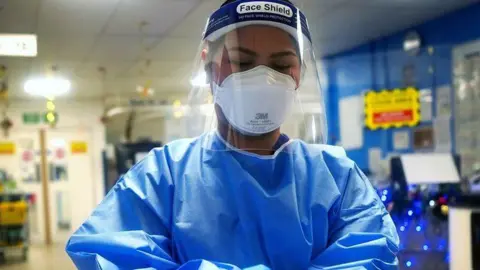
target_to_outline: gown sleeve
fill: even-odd
[[[96,269],[100,270],[127,269],[170,269],[193,270],[202,269],[209,270],[226,269],[233,270],[238,268],[232,265],[210,262],[202,260],[190,261],[182,265],[177,262],[172,254],[173,247],[170,234],[174,186],[167,166],[162,166],[167,163],[164,156],[151,152],[144,160],[132,168],[128,173],[123,176],[86,221],[73,235],[68,242],[66,250],[78,269]]]
[[[350,165],[342,168],[345,180],[339,182],[343,188],[343,194],[333,207],[329,217],[329,236],[328,247],[314,259],[309,270],[318,269],[330,270],[343,269],[397,269],[398,261],[396,255],[398,251],[399,238],[393,221],[367,178],[353,162],[343,160],[343,165]]]

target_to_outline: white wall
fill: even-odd
[[[22,140],[33,140],[35,145],[32,149],[36,152],[40,149],[39,140],[40,129],[46,130],[47,143],[51,143],[50,139],[60,139],[66,142],[77,141],[83,141],[87,143],[88,150],[85,154],[75,155],[67,152],[67,175],[68,182],[49,182],[50,200],[49,199],[50,225],[54,243],[64,243],[72,233],[88,216],[94,208],[104,198],[104,184],[102,158],[102,152],[105,147],[105,128],[100,119],[103,111],[102,104],[98,102],[87,102],[59,101],[55,102],[57,112],[59,116],[58,124],[53,128],[43,123],[35,124],[27,124],[23,122],[23,113],[38,113],[43,115],[46,111],[46,101],[13,102],[6,113],[13,122],[13,127],[7,139],[0,134],[0,140],[11,141],[17,144],[18,152],[11,156],[5,155],[1,156],[2,164],[16,179],[20,190],[37,195],[36,214],[30,218],[34,219],[39,230],[31,231],[31,240],[35,243],[44,243],[45,236],[44,201],[41,183],[26,183],[19,177],[22,173],[21,164],[27,164],[21,161],[21,156],[24,150],[20,149]],[[64,230],[60,231],[57,223],[56,194],[61,191],[68,195],[68,199],[63,206],[70,209],[70,221],[71,226],[70,230]],[[36,162],[39,162],[39,153],[35,153]],[[48,155],[50,161],[54,155]]]
[[[59,100],[55,102],[56,107],[56,111],[59,115],[59,120],[57,126],[57,130],[68,130],[75,129],[88,130],[92,135],[92,145],[89,145],[89,153],[91,153],[94,166],[93,174],[95,186],[95,200],[98,204],[104,196],[104,184],[103,177],[102,154],[106,143],[105,128],[100,119],[103,112],[103,107],[101,103],[93,101],[87,102],[80,102]],[[14,123],[13,128],[11,132],[18,130],[24,131],[29,130],[35,132],[42,128],[51,129],[48,125],[43,124],[37,125],[27,125],[23,123],[23,113],[28,112],[46,112],[46,101],[42,100],[32,101],[12,102],[8,110],[7,114]]]

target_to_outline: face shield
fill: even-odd
[[[191,79],[192,89],[189,98],[189,118],[191,126],[203,126],[202,132],[208,132],[204,146],[209,149],[222,151],[236,149],[251,151],[273,151],[279,140],[300,139],[310,143],[325,143],[327,134],[324,101],[316,61],[306,18],[296,7],[283,1],[252,1],[246,0],[231,3],[214,12],[208,20]],[[224,143],[219,146],[218,138]]]

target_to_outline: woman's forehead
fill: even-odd
[[[276,51],[284,49],[294,49],[295,47],[293,43],[294,39],[285,31],[275,27],[260,25],[256,25],[252,26],[248,26],[237,29],[228,33],[225,38],[225,44],[228,49],[235,47],[241,47],[254,50],[267,51]]]

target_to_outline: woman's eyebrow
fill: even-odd
[[[257,56],[259,55],[255,52],[249,49],[242,47],[234,47],[230,48],[227,48],[227,51],[238,51],[242,53],[248,54],[252,56]]]
[[[293,56],[297,57],[297,54],[292,51],[282,51],[284,52],[279,52],[271,54],[270,57],[271,58],[276,58],[288,56]]]

